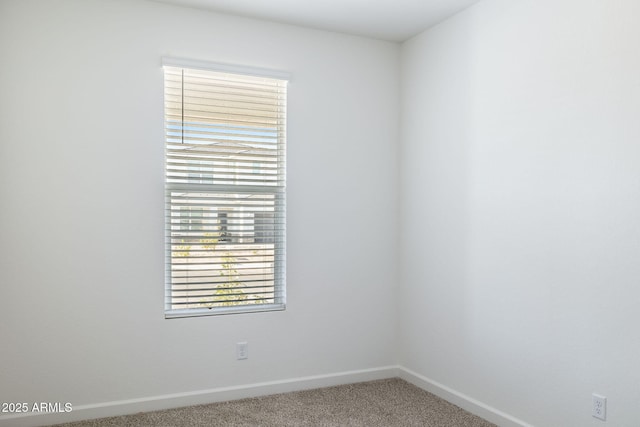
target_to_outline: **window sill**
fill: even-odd
[[[165,319],[193,317],[210,316],[234,314],[252,313],[274,311],[284,311],[286,307],[284,303],[280,304],[270,304],[250,306],[244,306],[228,307],[192,309],[176,310],[169,310],[165,311]]]

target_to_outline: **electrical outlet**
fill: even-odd
[[[246,342],[238,342],[236,345],[236,352],[237,360],[241,360],[248,359],[248,343]]]
[[[606,420],[606,397],[593,393],[592,396],[592,416],[601,420]]]

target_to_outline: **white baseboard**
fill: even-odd
[[[72,412],[62,413],[34,413],[0,416],[0,427],[34,427],[82,420],[116,416],[224,401],[317,388],[397,377],[409,382],[501,427],[534,427],[527,423],[437,382],[401,366],[388,366],[376,368],[266,382],[172,394],[86,405],[74,406]]]
[[[466,395],[428,378],[403,367],[398,367],[398,377],[449,402],[501,427],[533,427],[532,425],[492,407]]]
[[[284,380],[274,381],[172,394],[86,405],[74,406],[72,412],[62,413],[30,413],[5,416],[0,416],[0,427],[34,427],[82,420],[116,416],[188,406],[289,392],[323,387],[398,377],[399,373],[399,366],[387,366],[376,368],[322,375],[294,378]]]

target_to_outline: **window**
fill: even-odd
[[[165,316],[169,318],[285,309],[285,178],[286,76],[278,73],[164,58],[164,72],[166,171],[165,183],[166,271]]]

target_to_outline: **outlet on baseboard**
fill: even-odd
[[[246,342],[238,342],[236,345],[236,354],[237,360],[241,360],[248,359],[248,343]]]
[[[593,393],[592,396],[592,416],[601,420],[606,420],[606,397]]]

